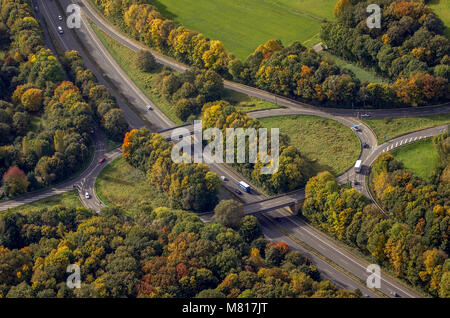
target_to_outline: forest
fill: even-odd
[[[393,85],[369,83],[363,92],[365,96],[364,102],[381,106],[390,102],[415,106],[440,103],[449,99],[450,59],[450,42],[443,34],[445,26],[436,14],[422,2],[414,1],[391,1],[387,0],[373,1],[352,1],[353,5],[348,1],[340,0],[336,8],[337,22],[322,24],[321,37],[332,52],[347,60],[355,62],[376,72],[392,80]],[[368,28],[366,24],[367,15],[366,9],[369,4],[378,4],[382,11],[382,17],[381,28]]]
[[[43,47],[43,39],[39,24],[33,16],[28,1],[1,0],[0,40],[0,49],[7,53],[0,61],[0,179],[2,183],[0,190],[0,198],[12,197],[62,181],[76,172],[87,162],[90,156],[91,140],[90,135],[93,128],[100,122],[106,135],[115,140],[122,140],[128,127],[121,111],[105,87],[99,85],[91,72],[85,69],[77,52],[67,52],[64,58],[70,68],[69,73],[75,84],[67,80],[66,70],[49,50]]]
[[[139,130],[135,129],[126,134],[123,144],[123,155],[126,161],[132,166],[146,173],[148,181],[158,189],[162,193],[167,194],[170,207],[189,211],[206,212],[212,211],[218,201],[217,195],[221,184],[219,177],[214,173],[209,170],[208,166],[203,164],[189,163],[175,163],[171,156],[173,145],[167,141],[164,137],[156,133],[151,133],[146,127]]]
[[[323,24],[321,38],[329,49],[344,58],[374,69],[388,78],[392,83],[375,83],[361,82],[350,70],[339,67],[333,62],[296,41],[285,48],[280,40],[270,40],[256,48],[254,52],[243,62],[228,52],[220,41],[208,39],[203,35],[165,18],[150,1],[94,1],[107,17],[129,34],[147,45],[182,62],[195,67],[213,70],[225,78],[267,90],[271,92],[314,104],[324,106],[384,108],[430,105],[448,102],[449,85],[448,81],[450,62],[449,56],[450,46],[449,40],[443,36],[443,22],[422,2],[384,0],[376,1],[383,9],[384,22],[381,29],[369,29],[366,25],[367,14],[365,1],[352,0],[354,4],[347,0],[338,1],[335,11],[337,23],[328,22]]]
[[[60,206],[52,208],[32,211],[28,213],[8,212],[0,214],[0,297],[40,298],[57,297],[61,298],[112,297],[146,297],[181,298],[200,297],[204,298],[271,297],[358,297],[360,291],[355,293],[340,289],[328,280],[324,280],[311,262],[298,252],[289,250],[287,244],[267,242],[261,235],[261,229],[256,218],[252,216],[243,217],[237,228],[233,229],[216,223],[204,223],[192,213],[163,207],[155,209],[147,206],[132,216],[128,216],[118,208],[104,208],[99,215],[82,208],[70,209]],[[81,270],[81,288],[69,289],[66,284],[67,274],[66,269],[69,264],[78,264]]]
[[[432,180],[428,182],[416,176],[411,171],[403,169],[401,162],[396,161],[394,156],[388,152],[379,156],[373,165],[370,180],[376,198],[387,212],[388,216],[384,215],[361,194],[354,189],[340,188],[331,174],[323,172],[310,180],[306,187],[306,199],[301,212],[303,216],[338,239],[359,250],[387,268],[397,276],[435,296],[450,297],[450,261],[448,257],[450,250],[449,237],[450,233],[449,182],[449,171],[450,167],[449,152],[450,139],[446,133],[433,138],[433,142],[440,155],[441,161],[434,173]]]

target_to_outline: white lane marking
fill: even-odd
[[[354,264],[363,269],[366,269],[366,267],[362,265],[357,261],[354,260],[342,252],[325,241],[319,236],[314,233],[307,228],[310,225],[302,226],[301,224],[297,223],[297,220],[294,220],[290,218],[286,219],[299,227],[300,227],[306,232],[319,241],[323,244],[331,248],[336,252],[353,263]],[[412,295],[407,292],[401,288],[397,286],[392,285],[392,283],[384,278],[382,276],[381,280],[388,285],[397,289],[401,291],[410,297],[414,298],[415,296]],[[322,249],[324,249],[322,245],[317,246]]]
[[[136,85],[126,74],[106,49],[95,34],[92,32],[94,32],[91,28],[90,24],[86,21],[85,17],[82,13],[81,18],[85,27],[91,38],[96,45],[99,49],[102,54],[110,63],[116,71],[127,83],[130,87],[136,94],[137,97],[142,101],[147,104],[154,104],[153,101],[148,98]],[[161,121],[170,127],[175,125],[169,119],[164,116],[160,109],[155,106],[156,113]]]

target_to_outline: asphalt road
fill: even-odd
[[[56,33],[57,22],[55,22],[58,15],[62,15],[54,1],[39,1],[43,16],[59,41],[66,50],[73,49],[80,52],[88,68],[92,69],[100,82],[106,86],[114,93],[133,128],[143,125],[158,130],[175,126],[154,107],[158,111],[148,112],[144,106],[153,103],[141,92],[115,62],[86,23],[87,19],[83,18],[83,27],[75,32],[83,45],[79,45],[78,41],[68,30],[61,36]],[[331,277],[325,276],[340,286],[351,290],[357,288],[373,297],[378,296],[370,291],[358,281],[335,269],[316,255],[318,252],[364,282],[368,275],[365,270],[367,263],[352,254],[330,238],[291,214],[285,209],[280,209],[259,217],[265,231],[265,236],[274,237],[278,240],[291,241],[289,244],[294,248],[303,249],[302,245],[292,241],[291,237],[301,241],[313,248],[316,252],[311,254],[310,258],[322,273],[332,273]],[[382,286],[380,290],[389,296],[392,291],[396,292],[402,297],[420,297],[420,295],[387,276],[382,274]],[[210,169],[220,175],[224,175],[228,178],[230,185],[244,179],[225,164],[212,164]],[[251,195],[245,194],[240,199],[248,203],[264,200],[265,196],[256,192]],[[260,98],[271,94],[236,84],[241,89],[248,95],[262,94]],[[122,37],[105,22],[101,22],[114,37],[118,37],[130,45],[133,41]],[[294,103],[290,106],[305,111],[313,109],[282,98],[282,103]],[[86,14],[92,14],[94,23],[104,29],[95,19],[95,12],[83,10]],[[66,7],[71,1],[60,0],[62,6]],[[122,93],[130,103],[128,103],[121,99]],[[277,103],[280,104],[278,97],[272,95],[273,99],[277,98]],[[161,57],[156,56],[157,60],[161,62]],[[346,118],[341,120],[355,120]],[[91,63],[90,58],[96,63]],[[316,108],[317,112],[322,111]],[[433,110],[438,112],[442,110]]]
[[[53,187],[27,194],[16,199],[7,201],[0,203],[0,212],[5,210],[34,202],[76,189],[78,189],[80,193],[80,197],[85,205],[97,211],[98,207],[95,202],[88,202],[83,195],[87,192],[91,195],[93,195],[92,188],[88,185],[93,182],[94,182],[100,170],[98,162],[102,157],[109,157],[116,152],[106,154],[106,143],[103,135],[97,128],[92,136],[92,142],[94,149],[94,151],[91,162],[87,168],[77,176],[59,185],[53,186]]]
[[[360,109],[349,109],[321,107],[311,105],[297,101],[252,87],[238,83],[226,80],[224,84],[226,88],[265,100],[272,102],[281,106],[300,108],[306,110],[322,111],[333,115],[357,117],[362,114],[368,114],[373,118],[396,117],[403,117],[420,116],[447,113],[450,113],[450,103],[443,105],[424,107],[417,108],[417,107],[393,109],[378,109],[374,110]],[[185,72],[189,67],[169,57],[165,56],[158,52],[129,37],[103,18],[88,0],[73,0],[72,2],[79,4],[82,8],[83,13],[99,28],[113,38],[125,46],[134,51],[143,50],[148,50],[152,52],[157,62],[166,66],[178,72]],[[70,0],[61,0],[69,4]]]

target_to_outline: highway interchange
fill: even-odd
[[[93,71],[100,83],[106,86],[117,100],[132,128],[147,127],[153,131],[167,130],[164,135],[168,136],[176,125],[141,91],[119,66],[99,40],[87,21],[88,17],[97,27],[132,50],[149,49],[122,34],[102,18],[95,9],[91,7],[87,0],[78,1],[82,8],[82,29],[72,31],[65,28],[65,34],[60,36],[56,31],[59,24],[56,17],[64,14],[61,10],[73,2],[69,0],[61,0],[59,6],[57,0],[47,1],[35,1],[39,8],[38,17],[48,28],[45,33],[52,32],[52,36],[63,50],[75,50],[80,53],[87,67]],[[310,258],[324,276],[341,287],[351,290],[358,288],[369,297],[377,297],[381,295],[365,287],[367,262],[354,255],[339,243],[281,207],[290,205],[303,199],[305,191],[300,190],[270,199],[261,193],[245,194],[240,198],[246,205],[246,213],[275,210],[258,216],[266,237],[272,240],[284,241]],[[285,109],[257,111],[248,114],[254,118],[281,115],[308,114],[336,120],[349,127],[359,124],[363,131],[357,134],[362,143],[367,143],[371,148],[362,148],[361,157],[364,165],[370,166],[379,154],[409,142],[441,133],[445,127],[437,127],[403,136],[381,145],[377,145],[377,139],[370,129],[357,119],[354,110],[325,109],[310,106],[243,85],[227,81],[225,87],[253,96],[271,101],[275,101]],[[0,204],[0,210],[22,205],[74,189],[74,186],[80,189],[82,202],[88,208],[98,211],[104,206],[95,195],[94,184],[99,173],[106,164],[121,155],[120,148],[106,154],[106,144],[101,134],[97,130],[93,137],[95,146],[94,156],[88,168],[77,177],[58,186],[25,196],[13,201],[8,201]],[[414,110],[379,110],[370,112],[371,117],[396,117],[450,112],[450,105]],[[384,295],[392,297],[393,291],[401,297],[422,297],[421,295],[386,275],[382,275],[381,291]],[[209,169],[228,179],[227,186],[233,188],[238,181],[243,180],[251,184],[226,164],[212,164]],[[363,174],[356,174],[351,169],[337,178],[340,183],[358,179],[361,186],[356,189],[367,195],[367,191]],[[184,71],[187,67],[153,51],[158,62],[179,71]],[[87,200],[83,195],[86,190],[94,196]],[[98,165],[98,160],[103,157],[107,158],[107,162]],[[146,110],[144,105],[153,105],[152,113]],[[46,35],[47,47],[54,47]]]

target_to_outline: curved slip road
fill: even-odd
[[[332,239],[290,214],[285,210],[277,210],[266,216],[262,216],[260,219],[267,236],[278,240],[292,241],[291,237],[301,240],[325,257],[354,275],[364,282],[368,275],[365,271],[366,263],[355,256],[342,247],[335,244]],[[128,77],[108,58],[108,53],[94,35],[84,20],[83,27],[77,33],[84,46],[88,48],[89,53],[104,73],[99,75],[99,80],[104,76],[118,85],[121,92],[125,93],[135,100],[132,104],[139,107],[137,111],[142,112],[152,123],[157,122],[157,126],[165,129],[164,120],[157,115],[146,115],[145,109],[141,109],[146,102],[144,97],[133,89]],[[323,261],[321,257],[317,257],[316,253],[310,255],[311,259],[325,276],[340,286],[351,290],[357,288],[370,295],[376,297],[377,295],[370,291],[357,280],[351,278]],[[392,279],[383,275],[381,291],[387,295],[393,290],[403,297],[422,297],[420,295]],[[211,170],[221,175],[227,176],[230,181],[236,182],[244,179],[231,168],[224,165],[210,165]],[[71,32],[67,32],[62,36],[58,36],[59,41],[65,43],[65,46],[78,51],[84,49],[77,46],[77,41],[73,37],[65,36]],[[60,14],[58,7],[53,3],[46,2],[48,11],[44,19],[50,20]],[[265,196],[257,195],[244,195],[243,200],[247,202],[254,202],[265,198]],[[302,245],[295,242],[289,244],[295,248],[302,249]],[[71,2],[62,0],[63,7]],[[128,106],[120,104],[122,110]],[[276,221],[279,226],[273,226]],[[326,273],[332,273],[331,278]]]

